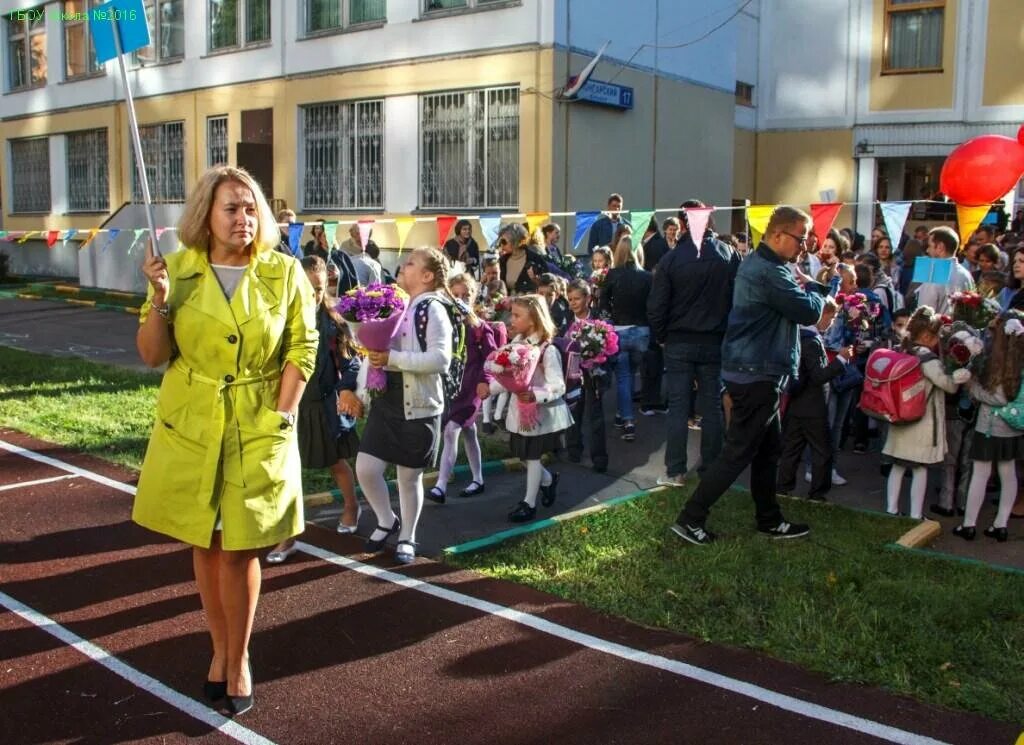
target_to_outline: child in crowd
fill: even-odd
[[[893,313],[892,323],[892,327],[890,335],[890,348],[898,348],[901,344],[906,335],[907,326],[912,313],[910,309],[902,308]]]
[[[980,405],[970,445],[970,455],[973,465],[963,524],[955,528],[953,533],[966,540],[975,540],[977,517],[984,502],[987,484],[995,462],[1000,482],[1000,499],[997,513],[991,527],[984,531],[985,535],[1003,543],[1008,539],[1007,524],[1017,493],[1016,461],[1024,458],[1024,441],[1021,430],[1012,429],[994,410],[1015,399],[1021,384],[1021,374],[1024,369],[1024,314],[1018,311],[1009,311],[998,319],[993,330],[991,350],[980,380],[971,380],[968,392]]]
[[[598,473],[607,472],[608,460],[604,410],[602,399],[604,393],[609,387],[611,374],[595,375],[584,368],[582,394],[569,403],[573,424],[567,432],[567,449],[570,462],[578,463],[582,460],[584,433],[584,420],[588,421],[590,455],[593,468]],[[598,313],[591,309],[591,289],[589,284],[582,280],[576,280],[568,285],[567,300],[573,315],[573,322],[599,319]]]
[[[483,259],[482,268],[480,299],[485,302],[489,301],[497,294],[504,294],[504,285],[500,279],[500,267],[498,258],[491,256]]]
[[[564,335],[573,319],[573,313],[565,296],[567,292],[567,284],[565,280],[551,273],[545,273],[540,276],[538,283],[538,292],[548,303],[550,312],[558,336]]]
[[[613,259],[611,249],[607,246],[600,246],[595,248],[591,260],[591,268],[593,272],[612,269]]]
[[[443,504],[446,500],[446,489],[457,459],[460,435],[464,435],[464,446],[472,475],[472,481],[458,496],[463,497],[477,496],[485,491],[480,444],[477,437],[476,418],[480,410],[482,400],[489,396],[491,376],[484,371],[484,362],[489,354],[497,348],[493,328],[470,311],[466,321],[466,360],[460,392],[447,407],[443,433],[444,443],[436,482],[427,495],[432,501]],[[478,285],[469,273],[455,275],[448,283],[451,294],[470,308],[474,306]]]
[[[919,421],[890,426],[882,453],[893,460],[887,483],[887,512],[894,515],[898,513],[900,494],[905,471],[910,468],[912,473],[910,517],[921,520],[927,482],[927,467],[943,462],[946,448],[945,396],[941,392],[955,393],[960,385],[971,380],[971,373],[963,368],[950,375],[946,373],[942,363],[935,353],[939,343],[939,334],[942,324],[941,318],[930,306],[922,306],[913,313],[909,321],[903,347],[906,352],[919,357],[927,388],[927,403],[925,415]]]
[[[359,446],[359,438],[355,430],[356,418],[362,415],[362,406],[355,395],[360,364],[347,324],[334,312],[327,298],[328,280],[327,264],[318,254],[311,254],[300,261],[313,288],[318,305],[317,314],[318,345],[315,370],[310,377],[300,401],[296,424],[300,457],[303,467],[310,469],[329,468],[344,500],[343,510],[337,528],[338,533],[348,534],[356,532],[361,511],[357,501],[353,472],[346,459],[356,457]],[[269,564],[283,563],[295,550],[295,539],[289,539],[273,549],[266,557]]]
[[[559,474],[550,472],[540,463],[544,453],[565,448],[565,432],[573,422],[563,398],[566,389],[559,349],[551,343],[556,333],[545,301],[540,295],[530,294],[513,298],[509,326],[515,342],[541,347],[541,357],[531,381],[530,390],[514,395],[523,402],[536,402],[539,407],[539,421],[536,427],[527,430],[520,425],[519,407],[510,401],[506,417],[506,427],[511,434],[510,447],[512,456],[526,462],[526,494],[509,515],[511,522],[526,522],[535,518],[538,492],[542,493],[541,503],[549,507],[556,499]],[[491,385],[491,394],[508,392],[495,380]]]

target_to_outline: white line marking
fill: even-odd
[[[609,655],[681,676],[771,705],[779,709],[903,745],[948,745],[941,741],[800,699],[699,667],[602,639],[527,613],[486,601],[351,559],[300,541],[296,545],[301,551],[329,563],[491,615],[495,616]],[[136,488],[92,472],[5,442],[0,439],[0,449],[4,449],[133,494]]]
[[[0,491],[16,489],[43,484],[74,478],[77,476],[73,474],[61,474],[63,475],[30,481],[0,485]]]
[[[48,633],[120,677],[227,736],[247,745],[275,745],[272,741],[186,696],[124,662],[97,645],[82,638],[50,618],[38,612],[5,593],[0,592],[0,604],[29,623]]]

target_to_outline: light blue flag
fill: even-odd
[[[485,241],[488,248],[496,242],[500,230],[501,218],[499,214],[488,214],[484,215],[480,215],[479,220],[480,227]]]
[[[918,256],[915,261],[912,281],[916,283],[932,283],[945,285],[949,283],[951,276],[955,259],[939,259]]]
[[[68,229],[63,238],[65,242],[74,238],[78,231],[77,229]]]
[[[114,36],[114,20],[118,29],[123,53],[127,54],[150,45],[149,27],[142,0],[111,0],[97,7],[88,10],[90,31],[98,64],[117,58],[117,54]]]
[[[903,231],[911,206],[911,202],[883,202],[880,206],[887,232],[894,250],[898,248]]]

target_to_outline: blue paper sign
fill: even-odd
[[[576,95],[577,99],[597,104],[625,110],[632,109],[634,91],[632,87],[615,84],[591,79],[584,84]]]
[[[918,283],[948,284],[952,274],[954,259],[937,259],[926,257],[917,257],[914,262],[914,270],[912,281]]]
[[[150,45],[149,27],[142,0],[112,0],[89,10],[90,33],[93,41],[97,62],[103,63],[118,57],[114,36],[115,21],[119,33],[122,50],[126,54]]]

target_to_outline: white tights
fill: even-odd
[[[444,442],[436,484],[441,491],[445,491],[452,474],[458,454],[458,445],[461,433],[465,433],[464,445],[473,480],[479,484],[483,484],[482,461],[482,456],[475,422],[465,427],[451,421],[445,426],[443,443]]]
[[[924,501],[927,484],[927,468],[923,466],[915,466],[912,470],[912,479],[910,491],[910,516],[914,519],[922,519]],[[897,514],[899,509],[899,503],[903,477],[906,470],[905,465],[893,464],[887,483],[887,513],[892,514]]]
[[[356,459],[356,474],[366,500],[375,513],[378,526],[391,527],[397,517],[391,507],[390,496],[384,474],[387,464],[384,460],[360,451]],[[398,540],[415,542],[415,533],[424,498],[424,492],[422,478],[423,470],[398,465],[396,469],[402,525]],[[375,530],[371,536],[372,540],[380,540],[386,535],[383,531]]]
[[[552,481],[552,477],[549,471],[545,469],[540,460],[527,460],[526,465],[527,481],[524,501],[532,507],[535,507],[539,490],[542,485],[546,486],[550,485]]]
[[[992,461],[982,461],[974,460],[963,524],[966,527],[974,527],[985,498],[987,484],[992,470]],[[997,461],[997,469],[1000,481],[1000,499],[997,513],[992,527],[1001,528],[1007,527],[1008,520],[1017,495],[1018,485],[1015,461]]]

